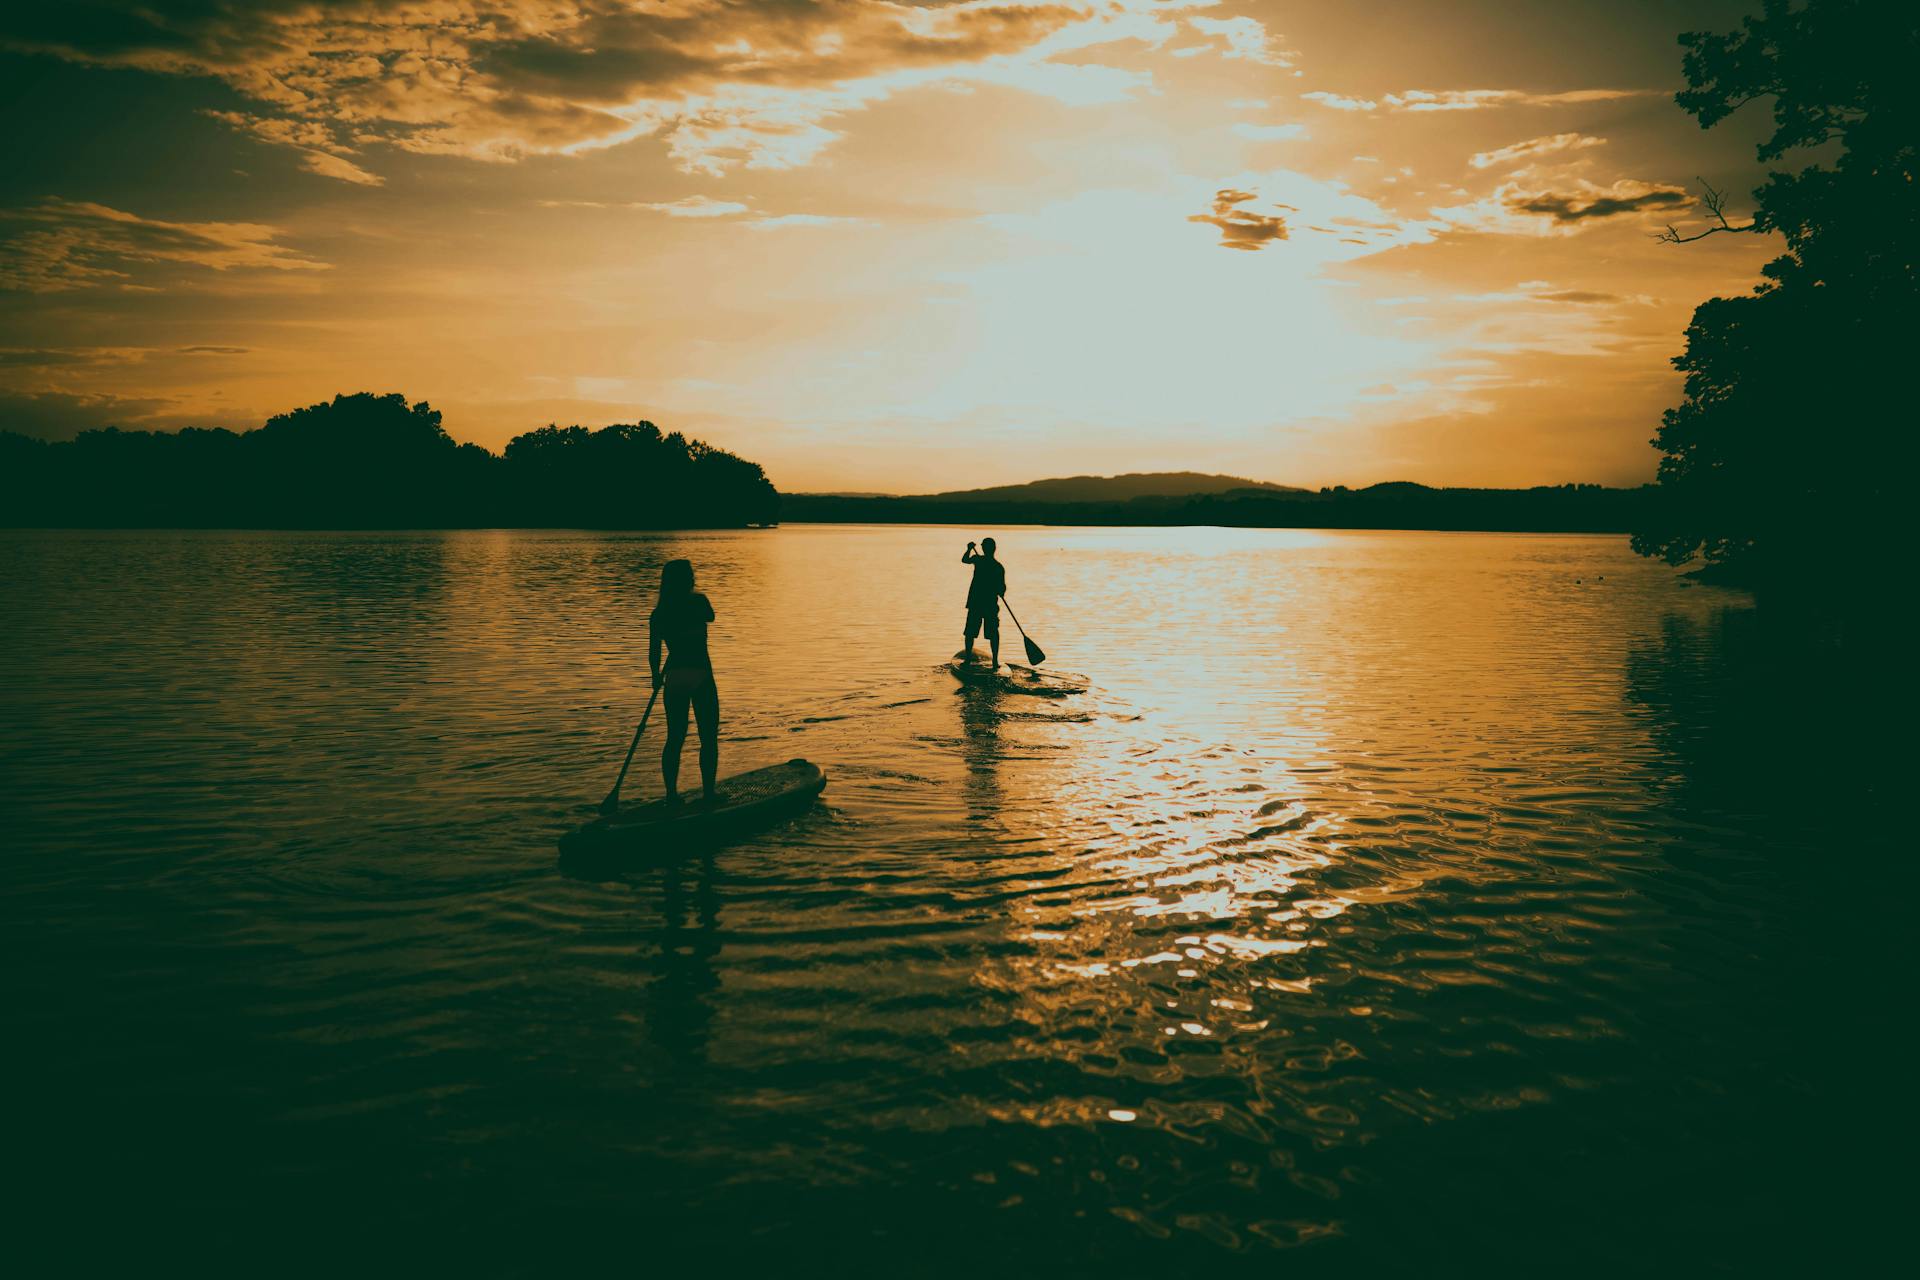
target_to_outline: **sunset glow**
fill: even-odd
[[[1775,243],[1753,236],[1663,246],[1649,232],[1699,219],[1697,176],[1734,191],[1753,186],[1752,120],[1706,134],[1671,102],[1680,79],[1675,16],[1659,6],[1292,5],[1244,0],[978,0],[950,5],[426,0],[416,4],[214,4],[175,18],[117,6],[57,6],[9,24],[1,60],[16,149],[0,214],[0,396],[13,428],[57,439],[89,426],[255,425],[285,408],[364,388],[432,402],[455,437],[491,446],[539,424],[656,420],[761,461],[781,490],[922,491],[1088,472],[1193,468],[1305,485],[1412,479],[1441,484],[1638,483],[1653,476],[1649,437],[1678,384],[1669,364],[1696,303],[1747,288]],[[1731,26],[1741,5],[1692,5],[1683,25]]]

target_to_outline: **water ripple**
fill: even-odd
[[[1728,712],[1713,646],[1739,598],[1682,584],[1611,539],[1220,531],[1034,530],[1003,537],[1029,620],[1080,686],[1048,699],[953,677],[937,660],[956,621],[949,531],[807,528],[744,534],[8,534],[0,546],[12,621],[0,737],[8,934],[19,953],[12,1028],[40,1097],[91,1100],[133,1172],[165,1150],[202,1152],[196,1213],[266,1214],[265,1199],[351,1202],[369,1224],[493,1204],[502,1220],[589,1207],[723,1257],[773,1257],[830,1242],[860,1269],[897,1255],[892,1232],[944,1242],[924,1269],[967,1258],[1194,1274],[1283,1249],[1337,1268],[1413,1266],[1429,1241],[1509,1260],[1574,1239],[1594,1265],[1638,1265],[1649,1237],[1678,1259],[1749,1257],[1688,1233],[1691,1221],[1767,1211],[1782,1159],[1752,1117],[1810,1086],[1771,1026],[1772,1006],[1819,981],[1802,954],[1811,909],[1779,869],[1832,848],[1767,785],[1731,786],[1706,753],[1765,738]],[[644,619],[660,562],[690,556],[721,613],[714,634],[729,769],[806,754],[830,769],[826,803],[787,827],[704,858],[574,875],[554,862],[554,838],[593,811],[644,698]],[[75,1130],[35,1130],[47,1168],[69,1168]],[[1626,1212],[1615,1184],[1632,1178],[1668,1207]],[[655,740],[643,746],[628,792],[647,794]]]

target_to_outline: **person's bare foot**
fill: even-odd
[[[683,797],[676,791],[668,792],[662,797],[662,803],[670,807],[679,805],[683,803]]]

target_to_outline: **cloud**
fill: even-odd
[[[642,203],[634,206],[664,213],[671,217],[692,218],[724,217],[750,213],[750,207],[742,203],[716,200],[697,194],[667,202]]]
[[[1264,215],[1236,207],[1258,198],[1257,192],[1229,189],[1218,190],[1213,201],[1211,213],[1190,215],[1187,221],[1212,225],[1220,229],[1222,246],[1231,249],[1257,252],[1272,241],[1287,239],[1289,234],[1285,220],[1278,216]]]
[[[1473,110],[1513,105],[1552,106],[1615,100],[1651,94],[1652,90],[1595,89],[1542,94],[1506,89],[1489,89],[1432,91],[1415,89],[1385,96],[1386,105],[1397,111],[1423,112]]]
[[[1300,95],[1303,99],[1316,102],[1323,106],[1341,111],[1370,112],[1376,110],[1379,105],[1378,101],[1343,96],[1323,91],[1316,91]]]
[[[149,348],[133,347],[35,348],[9,347],[0,349],[0,369],[44,369],[89,367],[133,363],[144,359],[149,352]]]
[[[1653,210],[1670,211],[1691,206],[1695,199],[1681,187],[1623,179],[1605,187],[1583,180],[1571,189],[1539,190],[1512,183],[1504,184],[1489,196],[1465,204],[1434,209],[1431,216],[1441,224],[1464,230],[1496,234],[1542,236],[1574,234],[1585,228],[1611,219]]]
[[[1203,34],[1223,41],[1225,46],[1222,56],[1231,59],[1242,59],[1274,67],[1291,67],[1292,55],[1278,48],[1260,20],[1249,17],[1236,17],[1223,19],[1195,16],[1187,19],[1188,25]]]
[[[329,127],[317,121],[264,116],[232,111],[209,110],[203,113],[267,143],[292,148],[301,154],[301,168],[315,174],[360,185],[384,186],[384,179],[365,170],[349,158],[353,150],[340,144]]]
[[[239,346],[221,345],[190,345],[177,348],[180,354],[225,355],[237,355],[250,353],[251,348]]]
[[[794,227],[855,226],[871,226],[871,221],[863,218],[800,213],[765,216],[754,219],[748,225],[757,230],[764,230]]]
[[[1232,132],[1240,137],[1256,141],[1275,141],[1300,139],[1307,136],[1307,129],[1303,124],[1295,123],[1271,124],[1259,124],[1247,122],[1236,122],[1232,127]]]
[[[108,0],[104,5],[44,6],[0,36],[0,47],[85,63],[217,78],[249,100],[249,110],[218,117],[262,140],[301,150],[306,169],[344,182],[378,184],[359,159],[372,146],[501,162],[658,137],[681,166],[693,172],[804,166],[836,138],[833,120],[907,90],[995,82],[1071,102],[1114,101],[1150,85],[1146,72],[1096,64],[1098,45],[1157,48],[1178,34],[1182,20],[1210,42],[1200,52],[1279,67],[1289,62],[1257,19],[1197,15],[1217,0],[966,0],[933,6],[870,0],[660,0],[643,5],[618,0]]]
[[[1606,292],[1583,290],[1562,290],[1536,293],[1532,296],[1544,301],[1581,305],[1596,305],[1644,300],[1637,296],[1631,299],[1621,295]]]
[[[1245,171],[1220,179],[1208,213],[1188,215],[1186,220],[1218,227],[1223,247],[1255,251],[1278,239],[1290,242],[1283,257],[1295,267],[1309,271],[1338,262],[1352,261],[1398,247],[1430,242],[1443,225],[1430,218],[1410,218],[1394,213],[1336,179],[1318,179],[1292,169]],[[1259,213],[1248,207],[1256,199],[1278,214]]]
[[[696,193],[673,201],[614,203],[591,201],[539,201],[542,207],[644,210],[678,218],[709,219],[729,218],[754,229],[775,229],[787,227],[813,227],[835,225],[870,225],[869,220],[863,218],[800,212],[781,214],[768,213],[741,202],[716,200]]]
[[[1545,280],[1522,281],[1510,290],[1482,293],[1454,295],[1449,301],[1464,303],[1513,303],[1540,302],[1581,306],[1627,305],[1642,306],[1657,306],[1660,300],[1643,294],[1627,295],[1593,290],[1557,288]]]
[[[20,228],[0,239],[0,289],[45,293],[108,285],[131,289],[144,287],[135,283],[135,266],[175,264],[223,272],[231,270],[312,271],[327,269],[328,265],[277,242],[283,230],[265,224],[212,222],[190,223],[154,220],[99,204],[55,199],[30,208],[0,211],[0,229],[8,222]]]
[[[1623,181],[1608,189],[1567,192],[1514,193],[1505,198],[1508,207],[1518,212],[1543,215],[1562,223],[1572,223],[1592,219],[1603,219],[1653,209],[1671,210],[1692,205],[1695,198],[1681,187]]]
[[[1471,157],[1470,163],[1474,168],[1483,169],[1520,160],[1569,151],[1586,149],[1606,144],[1606,139],[1569,132],[1538,137],[1518,142],[1490,151],[1478,153]]]
[[[170,407],[169,401],[155,399],[127,399],[110,395],[82,395],[60,392],[36,392],[24,393],[0,391],[0,429],[48,440],[68,440],[83,431],[136,424]]]
[[[308,151],[303,154],[301,167],[309,172],[359,185],[372,186],[384,185],[384,178],[368,172],[344,157],[320,151]]]

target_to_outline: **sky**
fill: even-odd
[[[1755,106],[1708,132],[1678,108],[1682,29],[1730,30],[1757,4],[1595,0],[1519,5],[1478,0],[990,0],[913,4],[852,0],[72,0],[0,16],[0,101],[10,152],[0,183],[0,427],[58,439],[91,427],[257,426],[272,414],[348,391],[400,392],[442,410],[449,434],[494,448],[533,426],[655,421],[759,461],[783,491],[927,492],[1077,474],[1193,469],[1298,485],[1639,483],[1653,478],[1658,414],[1680,394],[1673,358],[1694,305],[1749,289],[1779,244],[1749,235],[1660,244],[1662,226],[1702,227],[1702,179],[1746,212],[1766,116]]]

